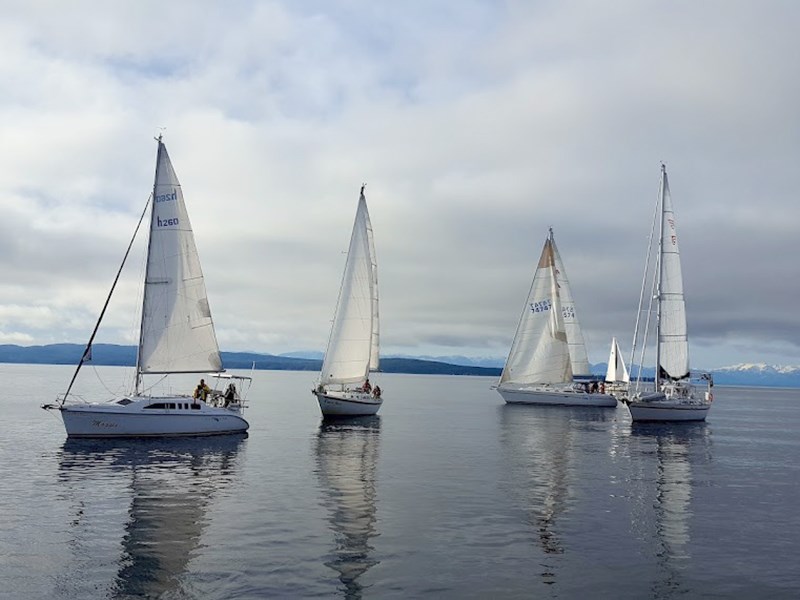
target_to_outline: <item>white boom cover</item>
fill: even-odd
[[[660,286],[659,293],[660,305],[659,352],[662,375],[675,379],[681,379],[689,376],[688,342],[686,316],[681,267],[676,226],[666,171],[662,165],[661,195],[662,205],[662,235],[660,247]]]
[[[370,369],[377,369],[379,349],[377,271],[371,225],[365,197],[362,189],[359,200],[344,272],[330,337],[323,363],[320,381],[324,384],[334,383],[339,384],[359,382],[366,378]]]
[[[573,375],[591,375],[584,338],[578,319],[574,301],[565,268],[555,243],[551,228],[550,237],[555,261],[556,279],[558,285],[565,330],[569,346],[572,371]]]
[[[545,243],[525,306],[522,313],[509,355],[500,379],[500,384],[566,383],[572,381],[572,373],[570,356],[556,276],[555,261],[552,240],[548,237]]]
[[[212,320],[199,258],[181,188],[164,145],[159,139],[155,182],[152,202],[151,223],[146,272],[138,364],[138,372],[143,373],[216,372],[222,371],[222,364]]]
[[[617,341],[615,336],[612,341],[605,379],[606,382],[629,382],[630,377]]]

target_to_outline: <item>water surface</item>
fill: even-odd
[[[706,424],[633,425],[625,409],[577,409],[504,405],[488,379],[470,377],[377,375],[387,399],[378,417],[325,424],[310,390],[315,373],[257,372],[250,396],[250,435],[170,441],[67,441],[59,417],[38,408],[64,390],[73,369],[54,366],[0,365],[5,385],[0,400],[3,416],[0,443],[0,580],[1,598],[221,598],[308,597],[379,598],[588,598],[796,598],[800,592],[800,516],[800,391],[716,387],[714,404]],[[130,380],[130,370],[102,366],[82,376],[85,396],[106,398]],[[193,378],[172,385],[193,389]]]

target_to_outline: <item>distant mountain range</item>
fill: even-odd
[[[322,354],[317,354],[298,352],[291,355],[276,355],[247,352],[223,352],[221,354],[225,368],[232,369],[284,370],[309,371],[320,371],[322,363]],[[76,365],[85,350],[83,345],[65,343],[39,346],[0,345],[0,363],[55,364],[65,364]],[[386,357],[381,359],[381,371],[390,373],[498,376],[501,369],[475,366],[451,364],[405,357]],[[111,344],[93,344],[92,349],[91,365],[134,366],[136,359],[137,347]]]
[[[381,358],[381,371],[391,373],[488,376],[498,377],[502,369],[503,359],[495,358],[473,358],[461,356],[430,356],[414,357],[403,355],[390,355]],[[715,383],[722,385],[763,386],[778,387],[800,387],[800,366],[772,366],[761,363],[757,364],[741,364],[712,370]],[[321,369],[322,353],[315,351],[301,351],[276,355],[247,352],[223,352],[222,357],[226,368],[237,369],[282,370],[317,371]],[[39,346],[0,345],[0,363],[57,364],[77,364],[84,350],[82,345],[65,343]],[[111,344],[95,344],[92,348],[92,365],[134,366],[136,358],[136,347]],[[592,374],[602,376],[606,373],[606,363],[591,365]],[[643,370],[644,375],[652,377],[653,368]]]

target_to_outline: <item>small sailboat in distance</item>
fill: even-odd
[[[605,389],[607,393],[619,398],[626,398],[630,377],[617,341],[617,337],[613,337],[611,345],[605,378]]]
[[[377,267],[372,228],[362,185],[335,314],[318,384],[313,391],[324,416],[363,416],[376,414],[383,402],[380,386],[369,383],[369,373],[379,368],[379,323]]]
[[[613,337],[609,356],[606,375],[605,379],[606,383],[627,383],[631,380],[616,338],[617,337]]]
[[[114,438],[128,437],[213,435],[245,432],[250,427],[243,417],[244,401],[232,380],[226,394],[213,390],[202,381],[195,395],[150,394],[143,382],[145,376],[196,373],[215,378],[224,371],[209,306],[204,279],[182,191],[165,146],[159,135],[153,192],[147,203],[151,208],[151,212],[134,393],[103,403],[86,403],[70,395],[82,365],[90,360],[93,342],[147,209],[142,214],[97,322],[65,394],[52,404],[46,404],[42,408],[60,411],[68,437],[91,437]],[[240,384],[251,378],[236,377]]]
[[[677,231],[665,165],[662,164],[659,194],[650,237],[635,329],[632,356],[635,356],[637,343],[641,343],[641,355],[638,374],[629,391],[628,407],[633,421],[705,421],[713,399],[713,379],[709,373],[700,373],[700,379],[705,382],[705,391],[699,390],[693,381],[689,363],[687,321]],[[643,386],[642,369],[653,300],[656,304],[655,311],[655,362],[656,366],[653,390]],[[648,281],[651,289],[644,330],[639,341],[640,322]],[[653,274],[649,268],[656,222],[659,226]]]
[[[550,404],[574,406],[616,406],[616,400],[613,396],[600,392],[597,383],[574,382],[574,365],[589,374],[585,346],[576,315],[568,280],[555,243],[552,228],[544,245],[527,299],[497,389],[507,403],[522,404]]]

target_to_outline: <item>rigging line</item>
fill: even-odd
[[[116,275],[102,310],[87,344],[83,354],[79,362],[64,396],[61,403],[62,407],[67,398],[82,366],[90,356],[91,347],[102,320],[120,276],[135,239],[148,208],[152,196],[149,196],[143,211]]]

